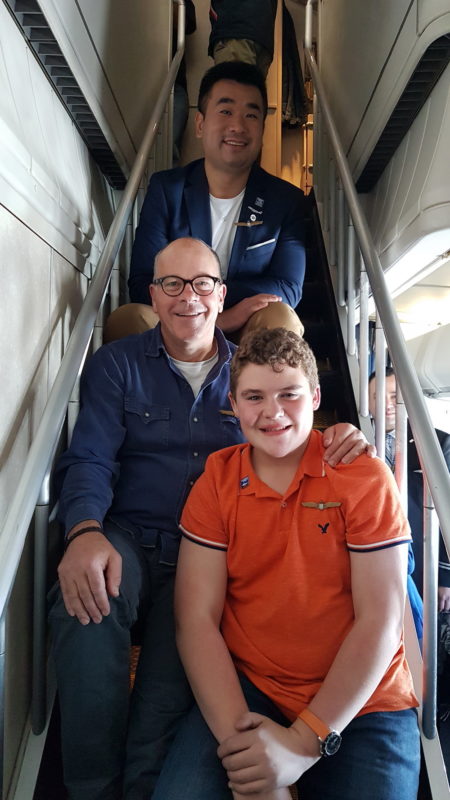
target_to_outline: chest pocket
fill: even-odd
[[[278,239],[270,237],[252,245],[251,245],[245,249],[244,263],[250,267],[256,267],[261,265],[262,267],[266,268],[269,263],[275,249]]]
[[[131,397],[127,397],[124,402],[125,414],[125,423],[127,430],[127,437],[130,444],[137,449],[150,446],[155,450],[166,449],[169,443],[170,408],[166,406],[153,405],[143,402]]]

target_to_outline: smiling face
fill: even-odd
[[[206,101],[205,113],[197,112],[196,119],[196,136],[202,139],[206,166],[217,170],[234,173],[249,172],[261,149],[264,126],[264,113],[262,96],[258,88],[229,80],[221,80],[213,85]]]
[[[161,333],[167,352],[174,358],[187,361],[202,361],[212,356],[215,350],[214,329],[218,314],[222,311],[226,289],[224,285],[216,283],[211,295],[203,296],[197,295],[190,284],[186,284],[182,293],[175,297],[167,296],[160,285],[151,285],[150,290],[154,309],[160,317]],[[211,250],[203,243],[195,239],[182,238],[174,241],[161,252],[155,263],[155,279],[175,275],[181,278],[192,280],[201,275],[220,277],[218,262]]]
[[[388,375],[385,379],[385,429],[386,433],[395,430],[396,401],[396,379],[395,375]],[[375,418],[376,412],[376,382],[374,377],[369,384],[369,411],[373,418]]]
[[[248,363],[239,374],[234,397],[230,395],[233,410],[240,420],[242,431],[258,456],[268,462],[293,456],[299,460],[306,448],[313,422],[313,412],[320,406],[320,388],[318,387],[312,392],[308,380],[300,367],[295,367],[276,365],[277,372],[271,366]]]

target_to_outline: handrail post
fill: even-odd
[[[306,7],[305,24],[305,47],[308,49],[312,49],[313,35],[313,8],[314,0],[308,0]]]
[[[330,167],[328,176],[329,194],[328,202],[329,204],[329,262],[330,266],[335,266],[336,262],[336,172],[334,159],[331,156],[330,161]]]
[[[33,600],[33,672],[31,718],[33,734],[38,735],[44,730],[46,722],[46,595],[47,569],[47,541],[49,514],[50,492],[50,470],[44,479],[35,512],[34,521],[34,577]]]
[[[437,616],[438,578],[439,528],[433,502],[426,479],[424,475],[423,526],[424,549],[423,590],[424,607],[423,666],[423,706],[422,723],[424,735],[429,739],[435,738],[437,732],[436,728],[437,660],[438,641]]]
[[[395,436],[395,478],[400,493],[403,509],[406,517],[408,513],[408,486],[407,463],[407,414],[400,386],[396,385],[396,392]]]
[[[385,341],[384,332],[379,314],[377,311],[376,322],[376,342],[375,346],[376,354],[376,411],[375,434],[377,452],[379,457],[384,461],[385,459],[385,413],[386,409],[385,398],[385,383],[386,379],[385,372],[386,355],[385,350],[386,346]]]
[[[6,658],[6,608],[0,615],[0,800],[3,800],[4,768],[5,736],[5,680]]]
[[[343,188],[340,179],[338,179],[337,198],[337,301],[340,307],[345,307],[345,201]]]
[[[355,355],[356,349],[355,320],[355,273],[356,251],[355,231],[351,218],[349,218],[347,233],[348,250],[347,263],[347,353],[351,356]]]
[[[369,282],[362,254],[360,254],[360,260],[361,264],[360,273],[360,315],[359,348],[359,412],[362,417],[366,417],[369,415],[368,400],[368,386],[369,370],[368,366],[369,354],[369,314],[368,310],[369,290]]]

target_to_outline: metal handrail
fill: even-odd
[[[312,49],[312,16],[314,0],[308,0],[306,11],[305,57],[315,88],[314,104],[319,130],[314,146],[320,160],[317,191],[318,203],[322,203],[324,224],[330,218],[327,209],[329,192],[332,201],[330,206],[336,202],[338,219],[329,224],[336,224],[337,231],[330,232],[330,252],[336,251],[337,272],[337,301],[339,306],[350,305],[354,299],[351,292],[345,297],[345,272],[350,273],[353,254],[349,252],[346,260],[344,233],[347,216],[352,220],[361,254],[360,314],[361,328],[360,355],[360,415],[368,416],[367,389],[368,334],[368,278],[377,311],[376,348],[377,397],[384,403],[385,352],[386,342],[394,365],[398,390],[401,394],[408,413],[424,476],[424,484],[430,489],[424,504],[424,610],[422,687],[418,686],[418,696],[422,697],[421,720],[423,749],[427,763],[433,798],[450,798],[450,789],[439,743],[436,734],[436,673],[437,663],[436,630],[437,608],[437,528],[433,525],[432,498],[439,517],[441,530],[447,550],[450,555],[450,476],[411,360],[409,356],[392,301],[386,285],[384,273],[366,219],[362,210]],[[377,445],[380,457],[384,457],[384,410],[379,410],[377,402]],[[412,652],[415,678],[419,678],[418,660]],[[353,345],[347,328],[347,350],[351,358]],[[407,616],[410,626],[412,619],[410,612]],[[338,177],[337,188],[334,184],[336,173]],[[351,249],[354,241],[348,240]]]
[[[75,324],[57,375],[32,444],[13,499],[9,507],[0,536],[0,563],[2,567],[2,578],[0,584],[0,621],[4,614],[14,582],[28,530],[39,495],[49,467],[53,458],[73,387],[82,368],[98,312],[106,292],[113,265],[124,235],[127,223],[156,135],[161,118],[168,101],[184,51],[185,13],[185,0],[174,0],[178,5],[178,28],[177,49],[156,103],[115,216],[107,236],[94,276]]]
[[[321,109],[321,116],[326,126],[328,136],[333,152],[336,164],[371,286],[373,297],[383,323],[385,336],[411,424],[420,459],[426,473],[431,494],[439,516],[441,529],[448,552],[450,552],[450,479],[447,467],[427,409],[419,382],[407,350],[394,307],[386,285],[382,266],[372,238],[368,224],[359,202],[354,183],[334,121],[326,94],[312,50],[312,12],[313,0],[308,0],[307,9],[307,32],[305,40],[305,54]]]

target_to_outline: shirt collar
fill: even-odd
[[[314,429],[311,433],[307,447],[298,467],[296,474],[291,484],[290,491],[295,491],[303,477],[306,475],[313,477],[325,477],[325,468],[323,460],[323,453],[322,434]],[[242,447],[241,454],[240,485],[239,494],[244,495],[269,496],[279,497],[279,493],[274,491],[260,480],[254,471],[251,461],[251,449],[249,443]]]
[[[144,351],[146,356],[153,357],[157,357],[162,353],[167,354],[161,334],[161,327],[159,322],[156,327],[142,334],[145,338],[144,345]],[[228,342],[220,329],[215,327],[215,336],[218,346],[218,362],[221,366],[224,363],[229,362],[237,346]]]

